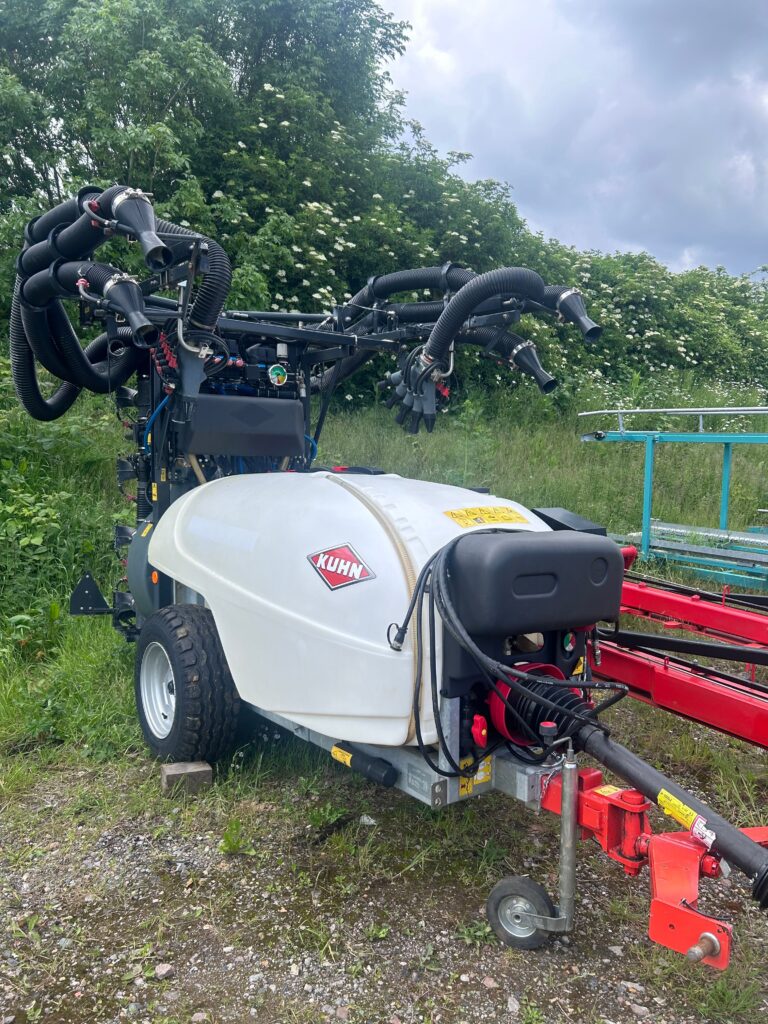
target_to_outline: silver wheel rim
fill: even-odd
[[[537,930],[530,920],[530,915],[537,915],[536,909],[530,901],[518,895],[505,898],[501,901],[498,911],[500,921],[506,932],[518,939],[524,939],[533,935]]]
[[[160,643],[151,642],[143,653],[140,670],[140,690],[143,710],[146,721],[153,735],[160,739],[166,738],[172,729],[175,715],[176,701],[176,690],[174,674],[167,652]]]

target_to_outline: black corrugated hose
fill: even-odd
[[[10,343],[12,375],[17,396],[28,413],[39,420],[55,420],[69,409],[83,389],[104,394],[122,385],[135,372],[138,356],[130,342],[132,337],[142,337],[144,346],[153,340],[157,330],[144,315],[143,297],[138,285],[116,268],[88,259],[108,237],[103,222],[122,217],[140,228],[137,234],[149,266],[154,270],[169,263],[170,254],[155,235],[196,237],[207,244],[208,268],[190,312],[191,325],[211,330],[215,327],[231,285],[231,266],[225,251],[214,241],[168,221],[156,220],[147,197],[118,184],[104,190],[88,185],[74,197],[29,222],[25,231],[25,244],[19,259],[10,317]],[[80,280],[85,280],[88,293],[101,297],[107,288],[109,305],[124,315],[129,327],[119,329],[117,338],[125,344],[121,352],[109,353],[105,334],[83,349],[61,303],[61,297],[76,297]],[[37,376],[36,361],[63,382],[48,399],[42,395]],[[132,193],[115,203],[117,197],[126,192]]]
[[[187,236],[192,239],[197,238],[207,244],[209,266],[190,313],[190,321],[193,326],[208,330],[213,330],[222,311],[231,285],[232,272],[229,258],[223,248],[215,241],[183,227],[164,220],[158,219],[157,224],[158,235]]]
[[[452,297],[434,326],[425,347],[424,354],[428,359],[442,364],[454,339],[464,322],[482,301],[498,294],[510,294],[539,303],[544,301],[544,282],[536,272],[525,268],[499,268],[472,278]]]

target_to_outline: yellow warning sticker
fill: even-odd
[[[157,483],[153,482],[151,488],[151,501],[156,502],[158,498],[158,488]]]
[[[601,795],[610,796],[615,794],[621,791],[619,787],[607,784],[596,788],[592,791]]]
[[[490,782],[492,770],[491,765],[491,758],[487,756],[478,767],[478,770],[475,779],[476,784]]]
[[[680,824],[689,829],[692,827],[698,815],[696,811],[686,805],[678,798],[666,790],[662,789],[659,793],[657,800],[658,806],[663,810],[665,814],[671,817]]]
[[[571,674],[573,677],[580,676],[584,671],[585,665],[584,658],[580,657],[573,669]]]
[[[330,751],[333,758],[347,767],[351,767],[352,753],[337,746],[333,746]]]
[[[147,536],[153,527],[153,523],[148,523],[144,528],[141,533],[141,537],[143,538]]]
[[[484,507],[474,507],[451,510],[445,510],[444,514],[454,521],[460,528],[468,528],[480,525],[493,525],[505,523],[529,523],[528,519],[515,509],[507,506],[486,506]]]
[[[478,766],[477,771],[474,775],[469,777],[461,776],[459,779],[459,797],[471,796],[475,786],[490,782],[491,778],[491,758],[488,757],[483,759]],[[472,764],[474,759],[471,757],[466,757],[460,760],[459,764],[461,768],[467,768]]]
[[[164,483],[167,482],[167,471],[165,467],[162,467],[160,473],[160,482]]]

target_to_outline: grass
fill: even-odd
[[[319,461],[325,464],[368,464],[403,475],[468,487],[488,487],[499,496],[511,498],[529,507],[563,506],[595,520],[614,532],[638,531],[641,517],[643,452],[638,444],[582,443],[581,432],[589,428],[572,415],[554,420],[545,400],[531,394],[531,405],[521,409],[521,401],[487,414],[472,405],[457,415],[440,418],[433,434],[408,435],[395,425],[392,414],[380,407],[330,418],[321,442]],[[656,452],[654,516],[662,520],[707,526],[717,524],[719,511],[721,454],[720,447],[668,445]],[[733,528],[743,528],[760,520],[756,510],[767,500],[768,446],[737,446],[734,451],[730,522]],[[690,396],[690,405],[707,398],[706,394]],[[759,422],[752,429],[766,429]]]

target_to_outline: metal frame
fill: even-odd
[[[371,758],[379,758],[393,765],[399,774],[394,787],[435,810],[493,791],[499,791],[520,801],[531,810],[541,809],[541,793],[546,784],[560,769],[562,761],[558,760],[539,766],[527,765],[515,760],[509,753],[495,753],[488,756],[488,770],[479,772],[482,782],[471,779],[444,778],[430,768],[415,746],[394,747],[355,743],[354,748]],[[330,752],[339,741],[305,726],[299,725],[277,713],[253,707],[260,716],[303,740]],[[442,700],[441,719],[448,746],[458,761],[458,700]],[[437,766],[447,767],[442,752]]]
[[[661,547],[655,542],[652,514],[655,455],[657,445],[675,443],[721,445],[723,449],[720,493],[718,534],[709,529],[708,534],[731,550],[740,550],[739,538],[732,538],[728,530],[729,500],[734,445],[768,445],[768,433],[707,432],[704,428],[704,417],[733,414],[750,415],[767,415],[768,407],[725,407],[725,408],[596,410],[578,413],[579,417],[613,415],[618,418],[618,430],[597,431],[581,435],[583,441],[644,444],[643,496],[640,550],[642,558],[656,557],[690,566],[701,575],[715,577],[725,582],[743,586],[768,588],[768,546],[755,544],[756,554],[766,555],[766,566],[750,564],[749,559],[720,557],[720,548],[691,550],[689,545],[664,543]],[[625,416],[640,414],[654,414],[676,416],[697,416],[699,424],[699,432],[625,430]],[[686,532],[695,534],[696,528],[692,527]],[[663,524],[681,530],[676,524]]]
[[[693,634],[697,642],[704,637],[723,645],[723,659],[727,661],[731,643],[739,645],[743,654],[739,661],[745,668],[751,667],[750,678],[734,676],[717,667],[699,664],[667,653],[679,649],[674,639],[665,637],[665,630],[658,636],[648,636],[649,645],[623,646],[607,637],[599,639],[599,658],[593,642],[588,646],[588,656],[595,677],[619,681],[628,686],[630,695],[644,702],[670,711],[761,747],[768,749],[768,686],[755,680],[754,663],[763,661],[768,645],[768,615],[753,607],[740,606],[716,595],[683,588],[681,593],[659,581],[625,578],[622,593],[621,614],[653,622],[664,627]],[[624,557],[628,561],[634,549],[627,549]],[[754,662],[749,661],[749,653],[754,648]]]

